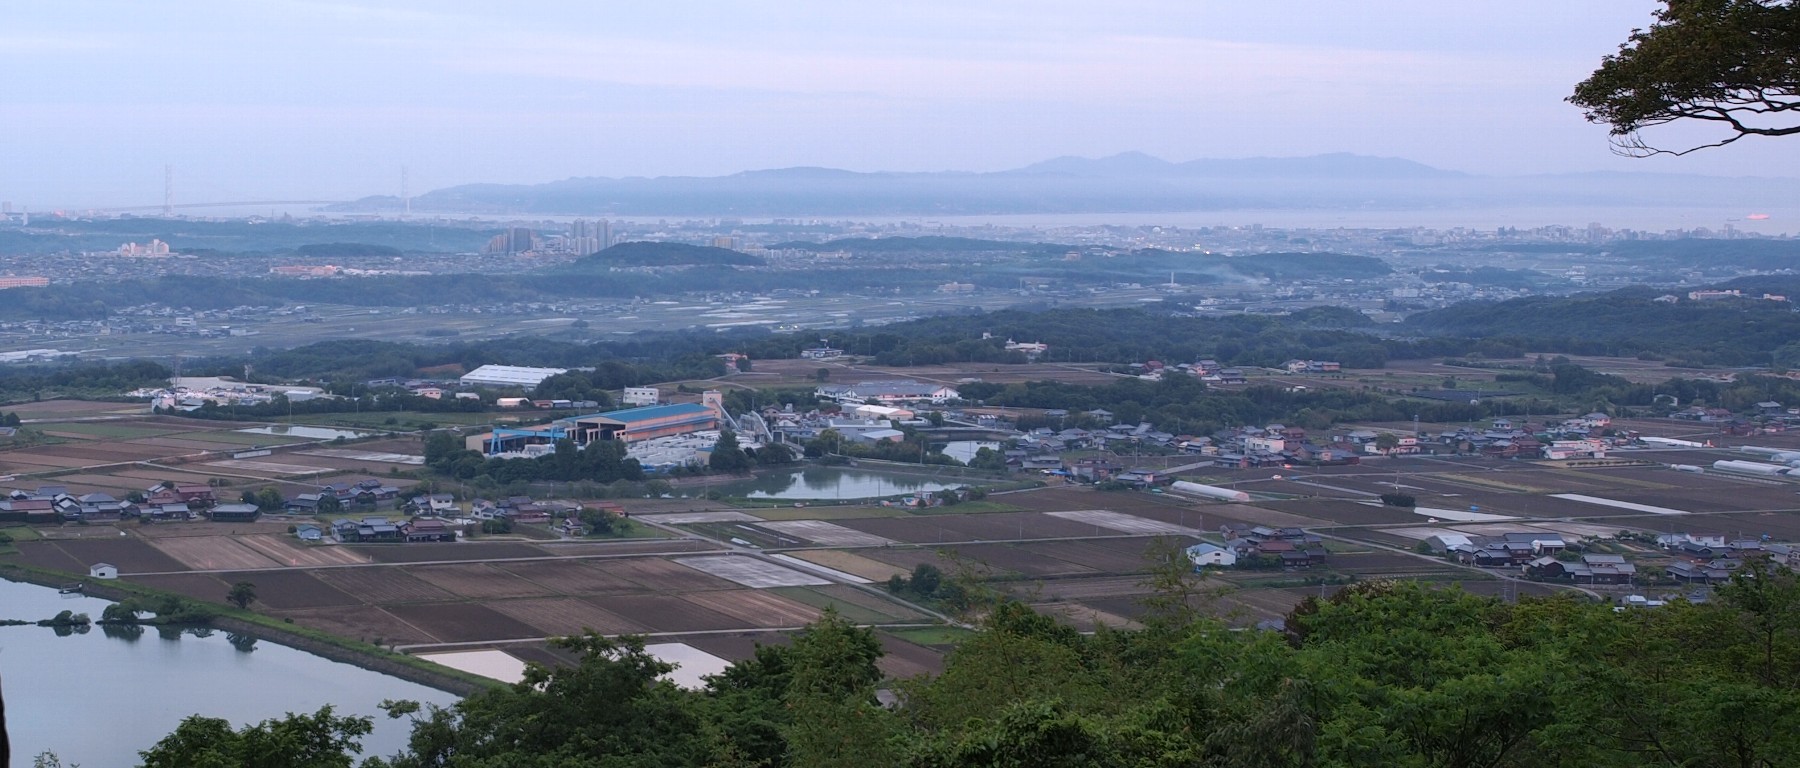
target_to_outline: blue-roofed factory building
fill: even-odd
[[[602,440],[617,440],[629,443],[645,440],[720,429],[721,420],[719,412],[708,405],[691,403],[639,407],[565,419],[574,440],[579,446]]]
[[[560,419],[542,426],[517,428],[497,428],[486,434],[469,438],[469,447],[490,455],[547,450],[531,446],[547,446],[561,439],[568,439],[582,447],[597,441],[616,441],[634,443],[652,439],[719,430],[724,423],[725,415],[721,396],[716,391],[705,392],[703,403],[686,403],[639,407]]]

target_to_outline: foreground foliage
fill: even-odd
[[[1364,582],[1325,600],[1308,599],[1289,616],[1286,631],[1239,631],[1199,615],[1183,600],[1152,602],[1144,630],[1080,633],[1011,601],[990,605],[980,631],[952,652],[942,675],[894,683],[900,707],[878,705],[880,641],[831,612],[789,645],[763,648],[693,692],[658,679],[671,668],[645,651],[642,640],[588,635],[558,641],[580,664],[555,669],[533,668],[521,684],[485,691],[446,709],[390,702],[389,715],[413,719],[410,747],[398,755],[366,761],[375,768],[541,768],[579,766],[1319,766],[1788,766],[1800,745],[1800,586],[1792,573],[1753,566],[1711,602],[1623,612],[1574,598],[1529,599],[1516,604],[1410,583]],[[365,721],[323,711],[235,730],[197,716],[145,754],[147,765],[346,766]]]

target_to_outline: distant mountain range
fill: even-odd
[[[1796,199],[1800,180],[1622,172],[1582,173],[1508,177],[1480,176],[1440,169],[1408,160],[1341,153],[1287,158],[1205,159],[1175,163],[1133,151],[1099,159],[1060,157],[1000,172],[862,172],[810,167],[749,171],[721,177],[579,178],[533,185],[470,184],[432,191],[411,200],[414,212],[604,216],[929,216],[1035,214],[1153,213],[1244,209],[1401,210],[1502,206],[1766,206]],[[336,210],[371,212],[399,210],[401,199],[380,195],[337,206]]]

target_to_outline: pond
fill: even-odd
[[[276,435],[323,440],[339,438],[351,439],[364,437],[375,433],[333,428],[302,425],[276,425],[236,430],[242,433]]]
[[[942,450],[943,454],[966,464],[971,462],[980,449],[985,448],[995,451],[1002,451],[1001,443],[993,441],[952,441],[947,443]]]
[[[168,735],[187,716],[195,714],[224,718],[238,727],[293,712],[310,713],[330,703],[340,715],[373,715],[375,731],[363,740],[364,756],[388,756],[404,747],[410,728],[407,720],[389,720],[376,706],[384,699],[408,699],[448,706],[456,695],[262,640],[207,630],[183,632],[154,627],[96,627],[76,633],[34,626],[0,626],[0,679],[3,683],[15,765],[29,765],[31,757],[47,749],[56,752],[64,762],[93,767],[138,765],[137,753]],[[0,580],[0,619],[40,620],[68,610],[98,618],[109,602],[91,597],[61,595],[54,589]]]
[[[753,479],[710,488],[729,496],[763,499],[811,500],[881,498],[923,492],[932,492],[970,485],[969,481],[952,477],[938,479],[869,470],[826,467],[813,467],[789,472],[776,472]]]

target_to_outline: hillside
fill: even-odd
[[[1749,299],[1697,302],[1684,299],[1673,303],[1656,301],[1659,290],[1634,289],[1560,297],[1532,297],[1499,302],[1469,302],[1414,315],[1403,326],[1422,335],[1531,339],[1547,351],[1631,356],[1640,354],[1689,362],[1720,365],[1767,365],[1778,348],[1800,338],[1800,318],[1790,303]]]
[[[432,191],[411,200],[414,211],[539,213],[585,215],[714,215],[786,217],[857,215],[929,216],[1262,210],[1405,210],[1524,205],[1536,206],[1585,205],[1690,207],[1697,198],[1719,207],[1743,206],[1747,210],[1800,195],[1800,179],[1736,178],[1667,174],[1572,174],[1529,176],[1474,176],[1401,159],[1342,154],[1280,158],[1202,159],[1175,163],[1136,152],[1105,158],[1057,158],[1015,169],[990,172],[861,172],[813,167],[748,171],[719,177],[573,178],[537,184],[472,184]],[[335,207],[347,211],[393,211],[399,204],[391,197],[372,197]]]
[[[766,262],[759,257],[723,248],[664,242],[633,241],[618,244],[581,259],[572,268],[579,269],[595,267],[636,266],[658,267],[669,266],[707,266],[720,265],[743,266],[760,266]]]

